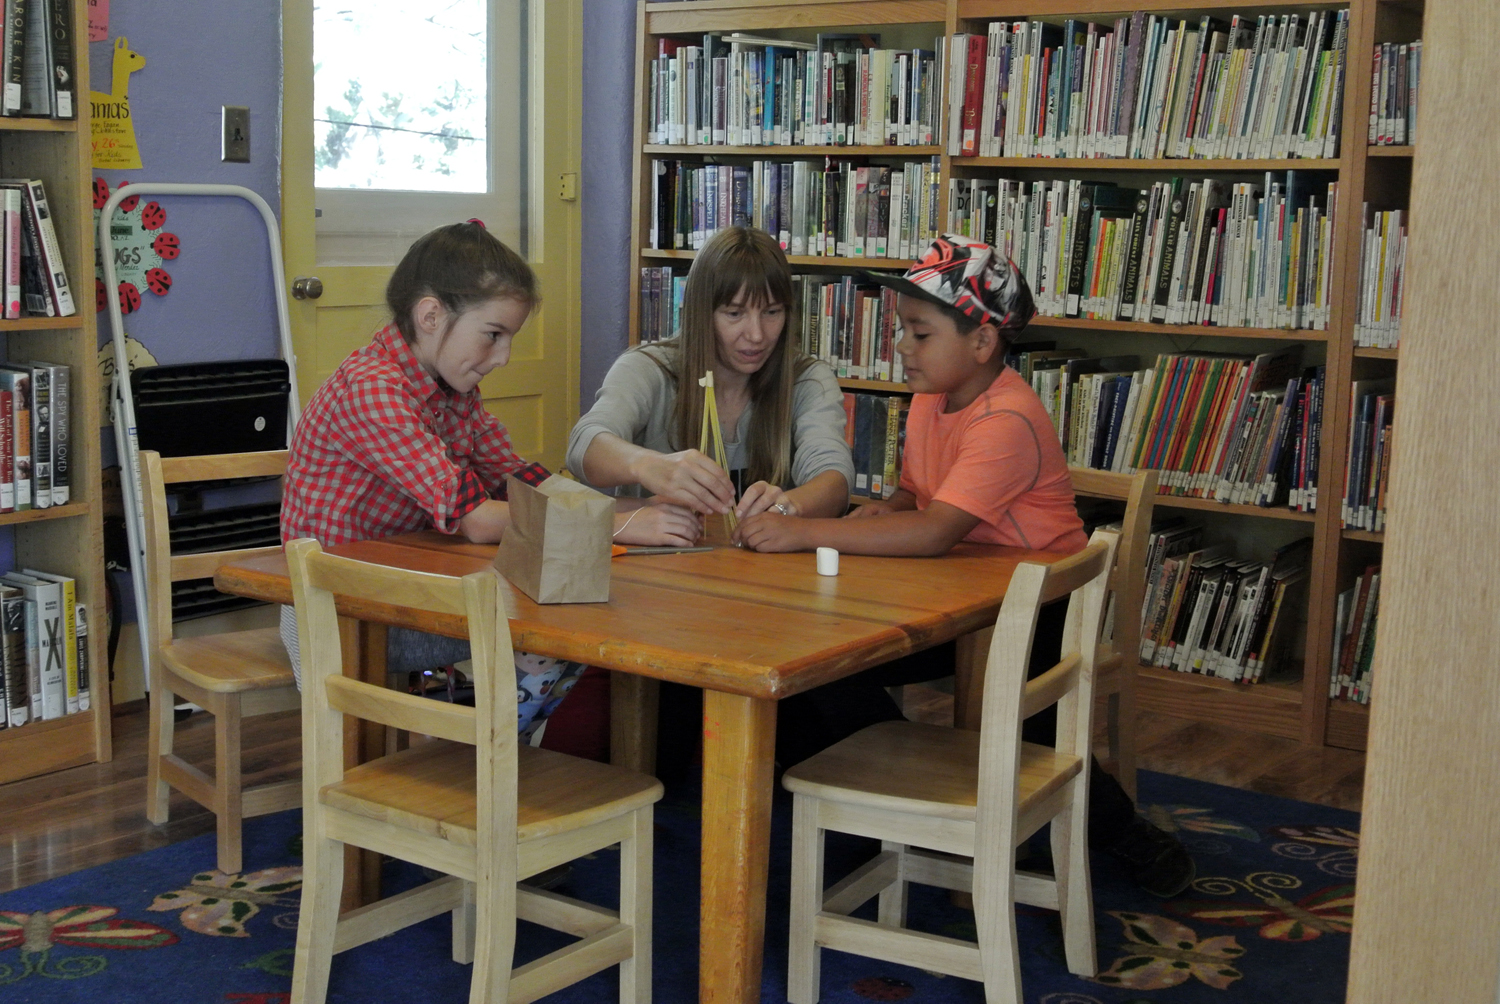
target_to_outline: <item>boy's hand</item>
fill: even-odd
[[[739,524],[739,538],[743,546],[759,552],[788,552],[808,549],[810,545],[802,538],[807,522],[797,517],[786,516],[773,512],[761,512]]]
[[[709,457],[697,450],[686,450],[671,454],[651,454],[641,461],[636,472],[638,482],[650,492],[672,503],[703,513],[727,513],[735,502],[733,483],[725,471]]]
[[[743,520],[777,506],[783,507],[776,510],[784,515],[797,516],[802,515],[793,500],[780,488],[764,481],[759,481],[748,487],[744,492],[735,510],[736,516],[739,520]]]
[[[684,507],[671,504],[652,504],[627,512],[617,513],[615,543],[654,546],[694,546],[702,533],[701,521],[697,514]]]
[[[844,518],[866,517],[899,511],[896,507],[886,500],[858,505],[854,505]]]

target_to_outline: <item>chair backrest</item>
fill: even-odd
[[[1022,720],[1052,705],[1058,705],[1056,751],[1087,759],[1091,749],[1090,728],[1094,673],[1107,593],[1107,581],[1115,559],[1119,536],[1111,531],[1096,530],[1084,551],[1050,565],[1024,561],[1016,567],[998,616],[986,666],[980,744],[980,826],[985,827],[986,806],[1003,805],[1014,787],[1019,762]],[[1059,662],[1030,681],[1026,680],[1038,614],[1043,604],[1070,596]]]
[[[504,603],[507,587],[493,568],[459,578],[372,564],[326,554],[314,539],[289,541],[286,551],[298,624],[302,676],[304,807],[315,803],[319,789],[343,779],[343,740],[345,715],[427,735],[476,746],[478,817],[478,839],[514,843],[517,727],[513,685],[514,656]],[[420,612],[467,618],[476,701],[473,707],[450,704],[392,690],[345,676],[335,595]]]
[[[1115,599],[1112,646],[1116,653],[1139,653],[1141,606],[1144,601],[1147,551],[1159,475],[1156,470],[1142,470],[1133,475],[1120,474],[1084,468],[1069,467],[1069,472],[1075,495],[1119,500],[1125,503],[1114,570],[1110,580],[1110,589]]]
[[[147,613],[154,643],[163,644],[173,639],[171,589],[172,582],[211,577],[221,564],[278,551],[276,546],[234,549],[175,556],[171,554],[166,491],[169,484],[257,477],[277,477],[285,473],[288,455],[286,450],[188,457],[163,458],[155,451],[143,450],[139,455],[141,473],[145,540],[147,596],[150,609]]]

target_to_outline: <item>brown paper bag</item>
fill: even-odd
[[[494,565],[508,581],[538,603],[608,602],[609,598],[614,499],[581,484],[554,474],[535,488],[514,478],[506,478],[511,522],[501,541]]]

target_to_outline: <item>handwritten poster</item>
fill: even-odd
[[[129,49],[127,38],[121,37],[116,39],[113,49],[111,92],[92,91],[90,95],[92,138],[92,166],[97,169],[140,169],[142,165],[134,129],[128,93],[129,75],[147,65],[144,57]]]
[[[109,14],[109,0],[88,0],[89,42],[104,41],[108,37]]]

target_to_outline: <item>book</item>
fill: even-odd
[[[31,381],[30,370],[0,365],[0,395],[8,402],[6,409],[10,415],[9,452],[0,461],[9,460],[14,488],[14,508],[16,512],[33,508],[31,405]]]
[[[73,13],[70,3],[65,0],[33,0],[47,12],[50,27],[48,49],[52,61],[53,113],[59,119],[75,119],[75,82],[73,72],[73,63],[75,48]]]
[[[91,692],[91,668],[88,639],[88,623],[86,605],[76,602],[74,609],[74,626],[79,708],[82,712],[92,708]]]
[[[50,22],[51,13],[45,0],[28,0],[25,10],[25,23],[23,35],[23,75],[21,101],[21,114],[28,116],[53,117],[55,89],[53,78],[53,62],[50,50],[51,39]]]
[[[34,616],[34,621],[28,619],[28,646],[35,644],[41,699],[41,719],[48,720],[62,717],[69,712],[67,681],[67,656],[62,646],[61,607],[62,586],[56,582],[44,581],[27,574],[11,572],[0,577],[0,581],[19,588],[30,606],[29,617]],[[76,710],[76,679],[71,710]]]
[[[3,316],[8,319],[16,319],[22,315],[22,238],[21,215],[22,200],[19,192],[8,189],[0,190],[1,203],[0,224],[3,228],[0,232],[3,236]]]
[[[26,653],[26,609],[24,595],[16,586],[0,586],[0,672],[4,676],[6,700],[6,717],[11,728],[24,725],[31,720],[31,676]]]
[[[56,607],[49,606],[51,599],[44,601],[39,608],[39,620],[45,643],[50,643],[54,656],[61,661],[64,675],[65,708],[68,714],[81,710],[78,668],[78,653],[76,633],[76,583],[73,578],[26,568],[24,574],[40,582],[51,585],[55,590]]]
[[[47,508],[52,505],[51,473],[52,469],[52,423],[51,372],[47,366],[18,365],[8,367],[30,375],[30,425],[31,439],[29,451],[32,471],[32,506],[38,509]]]
[[[27,8],[32,0],[3,0],[5,19],[3,45],[0,54],[4,61],[5,70],[0,85],[0,112],[8,116],[21,115],[23,102],[25,39],[27,20]]]
[[[43,273],[46,278],[51,301],[57,316],[71,316],[77,313],[65,267],[42,180],[25,181],[28,196],[27,211],[32,217],[38,236],[39,255]]]

